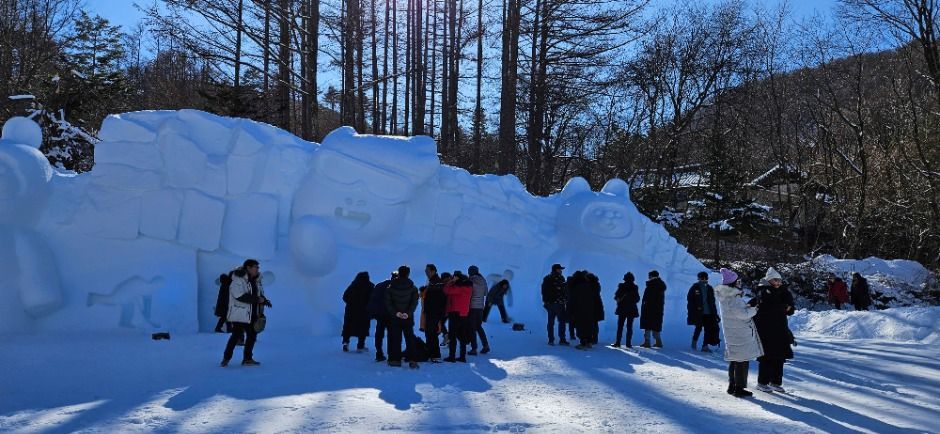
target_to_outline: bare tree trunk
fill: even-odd
[[[413,11],[412,4],[415,0],[408,0],[406,3],[406,27],[405,50],[405,78],[403,131],[404,135],[411,135],[410,128],[410,113],[412,94],[413,63],[412,62],[412,37],[413,31],[412,27],[413,23]]]
[[[413,64],[415,72],[413,88],[414,100],[412,110],[413,115],[412,128],[414,135],[424,135],[424,108],[426,97],[425,74],[425,63],[423,60],[423,40],[422,36],[423,28],[423,13],[422,4],[424,0],[415,0],[415,6],[414,17],[415,25],[413,30],[414,34]]]
[[[389,44],[390,3],[391,0],[385,0],[385,24],[383,37],[384,37],[383,73],[382,100],[382,113],[381,126],[383,134],[388,134],[389,130],[388,123],[388,94],[389,72],[388,66]]]
[[[477,64],[476,87],[476,102],[473,119],[474,137],[470,168],[470,173],[481,173],[481,158],[482,136],[483,122],[482,99],[482,81],[483,59],[483,42],[484,38],[483,19],[483,0],[478,0],[477,45]]]
[[[372,134],[379,134],[379,123],[380,121],[378,103],[379,105],[379,82],[378,69],[377,46],[377,32],[378,28],[376,8],[376,4],[377,0],[371,0],[371,21],[372,25],[371,32],[372,66]]]
[[[356,82],[357,94],[357,131],[364,133],[366,129],[365,114],[365,91],[363,81],[364,55],[363,51],[364,35],[364,22],[362,10],[362,0],[352,0],[356,5],[355,23],[356,33],[355,39],[356,57],[356,66],[357,78]]]
[[[278,89],[277,104],[280,122],[279,126],[288,131],[291,131],[290,87],[291,76],[290,65],[291,54],[290,49],[290,24],[289,19],[291,3],[290,0],[280,0],[279,7],[279,56]]]
[[[516,146],[515,137],[516,119],[517,75],[520,14],[521,14],[521,0],[507,0],[506,18],[503,29],[503,61],[502,65],[499,138],[499,149],[496,170],[497,174],[508,174],[516,171]]]
[[[392,73],[394,78],[393,87],[391,130],[391,134],[396,135],[398,134],[398,55],[398,37],[397,14],[398,9],[395,3],[392,8],[393,55],[392,53],[393,63],[393,71]]]
[[[241,116],[243,112],[241,102],[242,98],[241,93],[241,85],[240,81],[241,71],[242,40],[243,22],[243,0],[239,0],[237,6],[237,12],[238,22],[236,25],[236,32],[234,56],[234,75],[233,98],[231,111],[233,116]]]
[[[263,42],[263,103],[264,111],[263,120],[270,122],[271,120],[270,89],[270,62],[271,58],[270,47],[271,42],[270,35],[270,21],[271,17],[270,2],[264,1],[264,19]]]
[[[436,98],[437,68],[437,47],[438,15],[437,0],[433,0],[433,13],[434,17],[432,35],[431,50],[431,91],[430,113],[429,126],[429,135],[434,136],[434,131],[436,112],[435,108]]]

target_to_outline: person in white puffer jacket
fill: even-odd
[[[743,292],[738,286],[739,282],[738,275],[732,270],[721,268],[722,284],[715,287],[714,291],[718,301],[722,319],[725,344],[725,360],[729,362],[729,382],[728,393],[738,397],[752,396],[752,392],[746,390],[749,365],[749,361],[763,355],[763,348],[753,320],[754,316],[757,312],[757,298],[745,303],[743,296]]]

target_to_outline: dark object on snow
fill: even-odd
[[[524,324],[522,323],[514,323],[512,326],[512,330],[515,331],[524,331]]]
[[[170,334],[167,332],[159,332],[157,333],[153,333],[152,335],[152,339],[155,340],[161,340],[165,339],[166,340],[170,340]]]

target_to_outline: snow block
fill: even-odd
[[[229,195],[240,195],[249,192],[256,183],[256,179],[260,178],[266,159],[263,155],[251,156],[233,155],[228,158],[226,165],[227,175],[227,191]]]
[[[152,143],[157,137],[155,132],[136,122],[123,118],[124,115],[110,115],[104,119],[98,138],[104,142],[125,142]]]
[[[184,188],[190,188],[202,181],[205,176],[208,158],[195,143],[183,136],[172,133],[165,134],[161,133],[159,144],[166,169],[166,175],[165,182],[168,186]]]
[[[173,190],[162,190],[145,193],[142,197],[142,212],[140,224],[140,234],[158,239],[170,241],[176,241],[183,201],[181,192]]]
[[[242,121],[232,134],[233,141],[231,154],[239,156],[249,156],[255,154],[266,148],[267,144],[254,135],[250,130],[255,125],[247,124]]]
[[[135,191],[152,191],[160,188],[161,180],[161,176],[159,172],[140,170],[133,167],[120,164],[96,164],[91,175],[91,184],[120,190]]]
[[[231,150],[232,143],[231,136],[232,138],[233,121],[201,111],[188,109],[178,111],[178,118],[186,123],[190,138],[199,146],[201,150],[210,155],[228,155]]]
[[[121,239],[126,240],[138,238],[139,232],[139,225],[141,214],[141,206],[139,193],[93,185],[86,190],[86,200],[81,207],[76,217],[76,225],[87,235],[109,239]]]
[[[159,148],[151,143],[118,142],[102,141],[95,145],[94,149],[95,169],[101,164],[121,164],[145,170],[161,170],[163,167],[163,160]]]
[[[203,179],[194,186],[195,189],[214,197],[223,199],[226,195],[227,183],[227,173],[224,163],[214,163],[210,162],[206,167]],[[210,157],[210,160],[215,159],[215,157]]]
[[[223,227],[221,245],[225,250],[241,256],[259,259],[267,259],[273,257],[276,249],[277,233],[278,201],[276,197],[258,194],[253,194],[238,199],[228,201]]]
[[[186,245],[208,251],[216,250],[220,244],[223,220],[225,215],[226,206],[224,202],[211,198],[199,192],[193,191],[187,191],[184,195],[179,227],[178,241]]]

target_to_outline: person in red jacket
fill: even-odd
[[[448,362],[466,362],[467,345],[470,337],[469,320],[470,302],[473,289],[473,285],[469,278],[456,270],[452,278],[446,273],[442,274],[442,279],[448,282],[444,287],[444,292],[447,298],[446,305],[446,311],[449,322],[449,329],[452,336],[449,342],[449,357],[443,359]],[[459,341],[460,347],[460,356],[455,358],[456,347]]]
[[[846,283],[840,278],[833,275],[830,275],[827,282],[828,298],[829,303],[835,305],[836,309],[841,309],[842,304],[847,303],[849,299],[848,289]]]

